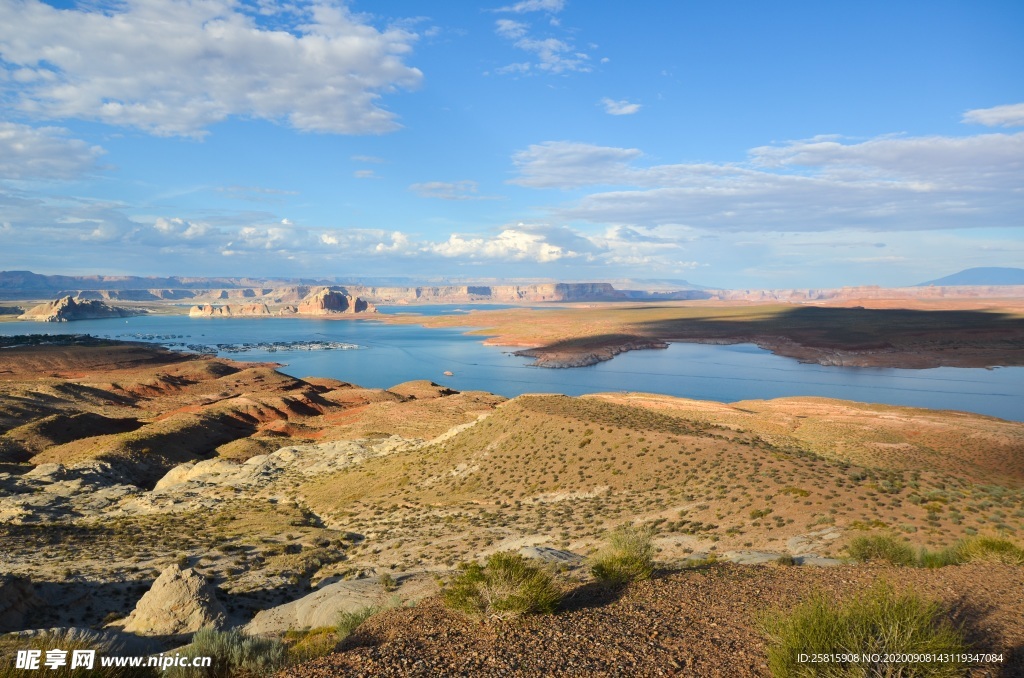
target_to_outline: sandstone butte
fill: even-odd
[[[309,294],[300,301],[297,306],[289,305],[281,306],[275,313],[264,303],[219,306],[211,304],[194,305],[189,312],[189,317],[226,317],[288,315],[301,315],[324,316],[340,314],[353,314],[376,313],[377,309],[374,305],[358,297],[324,287]]]
[[[122,308],[110,306],[100,301],[76,301],[72,296],[64,296],[54,301],[41,304],[30,309],[17,318],[23,320],[43,322],[64,322],[77,320],[128,317],[141,312]]]

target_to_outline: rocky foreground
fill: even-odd
[[[877,566],[805,567],[717,565],[690,570],[660,573],[654,580],[633,585],[621,596],[593,584],[575,588],[556,615],[482,623],[446,609],[436,597],[410,608],[391,610],[365,621],[341,652],[283,672],[288,678],[419,676],[689,676],[736,678],[769,676],[764,635],[758,621],[770,611],[785,611],[818,591],[837,601],[847,599],[880,580],[942,601],[978,651],[1003,653],[1003,661],[975,665],[968,674],[973,677],[1024,676],[1024,618],[1020,614],[1024,581],[1024,567],[975,565],[926,570]]]

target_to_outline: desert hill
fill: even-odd
[[[436,672],[485,669],[472,657],[505,656],[543,638],[565,649],[580,670],[609,655],[615,635],[643,634],[644,643],[622,642],[622,666],[652,666],[668,657],[694,670],[714,664],[724,651],[759,676],[763,644],[749,622],[769,604],[796,600],[818,586],[849,596],[876,574],[869,568],[837,565],[858,535],[890,535],[915,547],[941,548],[967,535],[1011,536],[1024,534],[1024,424],[976,415],[807,398],[721,404],[634,393],[584,396],[526,395],[509,400],[482,392],[460,392],[425,380],[372,390],[333,379],[293,379],[269,365],[176,354],[152,346],[52,338],[12,338],[0,353],[0,562],[1,583],[17,593],[17,606],[2,615],[4,630],[71,625],[122,628],[157,579],[188,571],[212,606],[223,605],[226,627],[277,628],[285,617],[297,624],[386,599],[420,600],[459,565],[505,549],[556,559],[574,593],[558,616],[513,627],[467,626],[430,599],[415,608],[394,610],[367,624],[366,646],[299,668],[295,675],[332,675],[347,670],[402,676],[402,659],[413,646]],[[614,596],[593,587],[580,561],[623,522],[651,528],[660,564],[678,570]],[[1021,584],[1019,567],[973,565],[933,573],[905,569],[885,575],[949,598],[951,591],[996,596],[982,617],[1014,648],[1024,639],[1009,593]],[[744,565],[696,566],[713,559],[735,563],[772,563],[782,555],[803,566],[790,578],[776,570]],[[713,611],[716,627],[695,616]],[[538,653],[540,668],[556,657]]]

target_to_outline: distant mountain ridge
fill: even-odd
[[[931,286],[959,286],[982,285],[1024,285],[1024,269],[1008,267],[974,267],[937,279],[917,284],[916,287]]]

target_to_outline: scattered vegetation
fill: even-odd
[[[650,577],[653,572],[654,564],[653,560],[654,548],[652,540],[653,532],[648,528],[640,528],[624,524],[609,534],[606,546],[591,559],[591,572],[598,581],[614,586],[621,586],[634,581],[644,580]]]
[[[550,574],[544,569],[518,554],[511,552],[498,552],[489,556],[485,564],[467,563],[460,565],[460,572],[443,591],[444,602],[450,607],[471,614],[501,618],[533,613],[553,613],[563,595]]]
[[[947,621],[940,606],[911,592],[898,594],[884,583],[875,586],[848,603],[836,605],[824,594],[819,593],[792,611],[775,611],[761,625],[769,640],[768,658],[771,673],[779,678],[896,676],[920,678],[938,678],[963,675],[964,666],[958,662],[906,663],[861,661],[867,655],[946,653],[955,654],[965,652],[967,648],[962,634]],[[854,654],[856,661],[823,664],[797,661],[799,654]]]
[[[888,535],[871,535],[857,537],[851,541],[848,547],[848,551],[851,557],[859,562],[878,561],[888,562],[897,565],[913,565],[917,563],[914,551],[911,546]]]
[[[311,629],[289,630],[285,635],[283,640],[287,648],[287,662],[292,665],[302,663],[337,651],[342,642],[352,634],[362,623],[382,609],[376,606],[366,606],[358,609],[339,613],[336,626],[330,627],[320,627]]]
[[[286,646],[282,641],[245,635],[238,630],[220,631],[209,627],[200,630],[194,635],[191,644],[184,649],[182,654],[189,657],[198,657],[207,656],[212,658],[212,665],[207,668],[172,668],[162,674],[170,678],[182,678],[200,676],[204,678],[230,678],[236,676],[255,676],[270,675],[284,667],[288,661],[288,654]]]
[[[1013,565],[1024,565],[1024,549],[1007,540],[998,538],[975,536],[960,540],[951,546],[933,551],[922,547],[916,554],[911,546],[891,536],[885,535],[874,535],[855,538],[848,547],[851,557],[860,562],[875,560],[888,562],[896,565],[935,568],[974,562],[998,563]]]

